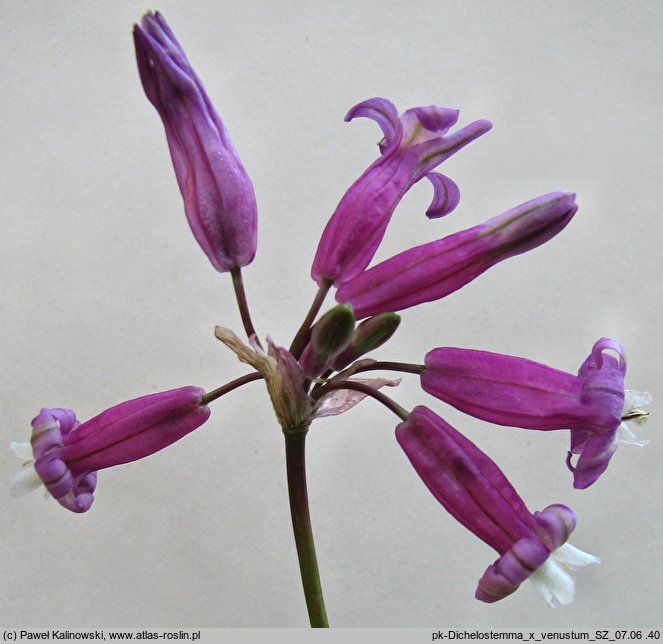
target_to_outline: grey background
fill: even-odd
[[[371,96],[387,96],[401,109],[434,103],[461,109],[460,124],[489,117],[495,129],[445,164],[443,170],[459,183],[463,197],[456,213],[431,223],[423,215],[432,195],[427,181],[415,186],[400,205],[377,259],[479,222],[529,198],[555,189],[577,190],[581,210],[562,235],[533,252],[508,260],[448,299],[406,311],[396,339],[376,355],[384,359],[419,361],[432,346],[462,346],[522,355],[573,372],[599,336],[610,335],[626,345],[629,361],[627,386],[660,394],[661,297],[661,44],[663,8],[660,2],[235,2],[163,2],[159,4],[207,87],[255,184],[260,210],[258,256],[244,274],[258,332],[287,345],[316,292],[308,274],[318,237],[343,192],[377,155],[378,128],[368,121],[343,124],[346,109]],[[133,57],[131,26],[146,8],[142,2],[4,2],[2,8],[2,209],[1,264],[2,442],[28,439],[29,421],[41,406],[72,406],[83,419],[128,398],[189,383],[212,388],[247,371],[212,336],[214,323],[242,330],[227,276],[216,274],[189,234],[159,118],[142,94]],[[563,461],[569,435],[497,428],[475,421],[422,394],[415,378],[406,377],[393,397],[405,406],[426,403],[473,439],[498,462],[533,511],[556,501],[572,506],[580,519],[572,543],[602,558],[603,564],[579,573],[575,604],[551,610],[527,583],[511,598],[490,607],[472,599],[477,579],[497,555],[446,515],[420,482],[393,439],[394,416],[369,400],[343,417],[316,422],[309,437],[310,496],[321,571],[331,622],[335,626],[524,627],[554,628],[660,626],[662,612],[661,423],[657,414],[639,434],[652,442],[646,449],[621,445],[606,474],[587,491],[574,491]],[[78,517],[36,494],[17,500],[1,495],[0,624],[11,626],[304,626],[307,622],[289,523],[281,434],[261,384],[251,384],[216,403],[211,422],[179,443],[145,461],[101,472],[94,507]],[[7,482],[18,462],[7,450],[0,461]]]

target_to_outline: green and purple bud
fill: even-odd
[[[401,318],[397,313],[383,313],[365,320],[358,325],[349,344],[332,362],[332,366],[336,371],[340,371],[362,356],[378,348],[390,339],[400,324]]]
[[[576,524],[575,514],[566,506],[555,504],[532,514],[498,466],[469,440],[427,408],[420,406],[414,408],[407,420],[396,426],[396,438],[419,476],[434,496],[456,520],[499,553],[500,557],[486,569],[478,584],[475,597],[484,602],[493,603],[513,593],[525,580],[530,579],[549,604],[568,604],[574,599],[575,586],[572,571],[576,568],[599,562],[596,558],[566,543]]]
[[[460,195],[454,182],[432,170],[472,141],[488,131],[492,126],[487,120],[476,121],[451,134],[447,134],[458,118],[458,110],[440,107],[435,105],[413,108],[399,116],[396,107],[386,99],[372,98],[352,108],[345,117],[346,122],[358,117],[367,117],[376,121],[385,135],[379,146],[382,154],[346,192],[329,221],[321,237],[312,267],[312,277],[319,284],[330,281],[339,286],[363,272],[374,256],[383,237],[394,210],[407,191],[422,178],[426,177],[431,181],[434,191],[433,201],[426,214],[430,217],[440,217],[452,211],[458,203]]]
[[[353,337],[355,326],[355,319],[351,305],[341,304],[334,307],[325,314],[321,318],[312,328],[309,341],[299,361],[305,375],[309,378],[316,378],[325,372],[331,361],[348,346]]]
[[[580,368],[577,376],[527,359],[482,351],[453,348],[436,348],[425,356],[425,368],[420,376],[422,389],[469,415],[500,425],[543,431],[568,429],[572,433],[568,464],[573,473],[575,488],[583,489],[593,484],[606,469],[621,437],[624,442],[640,444],[623,422],[630,417],[637,421],[646,418],[645,412],[635,409],[634,394],[639,402],[646,401],[639,392],[631,392],[625,397],[624,380],[626,369],[624,349],[619,343],[608,338],[601,338],[594,345],[590,354]],[[575,466],[570,463],[570,454],[580,455]]]
[[[443,298],[464,286],[500,261],[540,246],[563,230],[577,211],[574,193],[555,192],[533,199],[479,225],[436,241],[419,246],[399,254],[358,275],[339,288],[336,294],[337,301],[351,303],[358,319],[389,311],[396,311]]]
[[[257,242],[257,210],[253,187],[223,124],[198,77],[189,63],[183,50],[161,14],[148,12],[134,29],[134,40],[139,73],[146,96],[157,110],[163,122],[178,183],[184,202],[186,216],[195,238],[217,271],[226,272],[234,268],[248,265],[254,259]]]
[[[31,443],[12,443],[11,448],[26,462],[12,482],[12,494],[20,495],[44,485],[50,494],[65,508],[78,513],[87,511],[92,505],[98,470],[142,459],[170,445],[202,425],[209,417],[210,409],[202,403],[204,389],[189,386],[149,395],[121,403],[81,424],[72,410],[60,408],[43,408],[32,422]]]

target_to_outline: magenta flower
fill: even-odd
[[[457,122],[458,111],[433,105],[410,109],[400,116],[393,104],[383,98],[372,98],[352,108],[345,117],[346,122],[358,117],[367,117],[376,121],[385,135],[380,146],[381,155],[347,191],[327,225],[320,240],[312,267],[312,277],[319,284],[330,281],[339,286],[362,272],[370,263],[383,237],[394,210],[407,191],[424,176],[433,184],[434,198],[426,214],[430,217],[440,217],[452,211],[459,201],[458,188],[449,178],[431,171],[445,160],[490,129],[492,125],[487,121],[476,121],[448,136],[447,131]]]
[[[502,425],[538,430],[571,429],[571,453],[580,455],[575,467],[567,460],[574,477],[574,487],[582,489],[593,484],[606,469],[618,443],[617,431],[621,426],[627,442],[636,442],[622,421],[623,417],[645,417],[634,412],[635,405],[645,402],[638,392],[632,392],[625,405],[624,379],[626,364],[623,347],[614,340],[603,338],[595,343],[590,354],[580,368],[577,376],[522,358],[480,351],[451,348],[436,348],[425,356],[425,368],[421,374],[421,385],[425,391],[466,413],[486,421]]]
[[[145,396],[116,405],[84,423],[80,423],[71,409],[43,408],[33,420],[31,443],[13,443],[11,447],[26,462],[15,478],[12,487],[13,494],[18,495],[28,492],[43,484],[51,495],[65,508],[78,513],[87,511],[92,505],[98,470],[141,459],[170,445],[200,426],[208,419],[211,410],[201,401],[205,390],[192,386]]]
[[[436,241],[413,248],[397,255],[356,276],[337,289],[336,300],[352,304],[357,319],[388,311],[396,311],[442,298],[459,289],[500,261],[538,247],[559,233],[569,222],[577,210],[574,193],[555,192],[533,199],[479,225]]]
[[[208,404],[250,383],[260,382],[269,398],[284,440],[284,460],[293,533],[309,621],[314,628],[329,626],[316,553],[307,487],[306,442],[314,422],[345,413],[370,396],[400,418],[396,438],[426,486],[453,517],[500,554],[479,580],[475,597],[484,602],[500,601],[529,578],[551,605],[573,601],[575,568],[599,561],[566,543],[576,524],[575,513],[557,503],[532,514],[498,467],[471,442],[428,409],[418,405],[411,413],[388,393],[401,379],[365,372],[390,371],[420,378],[424,390],[475,416],[498,423],[541,430],[570,429],[573,478],[575,487],[588,487],[604,471],[615,448],[617,429],[627,431],[622,421],[644,419],[648,395],[624,391],[625,362],[621,346],[610,339],[599,340],[576,376],[519,358],[457,349],[436,349],[428,354],[424,365],[376,356],[400,325],[399,310],[442,298],[457,290],[500,261],[537,247],[558,234],[576,214],[575,194],[556,192],[538,197],[474,227],[399,254],[368,270],[396,207],[408,190],[425,176],[433,185],[433,200],[426,213],[430,219],[447,215],[459,204],[460,192],[454,181],[434,171],[438,165],[492,128],[490,122],[480,119],[452,133],[459,111],[434,105],[410,109],[399,115],[392,102],[377,97],[354,106],[345,118],[366,117],[376,120],[383,133],[379,157],[345,193],[321,235],[311,273],[319,288],[290,342],[284,345],[255,329],[241,271],[256,256],[257,210],[253,186],[201,82],[162,15],[149,11],[133,31],[138,68],[143,89],[162,119],[188,222],[198,243],[218,272],[229,272],[245,337],[223,326],[215,326],[215,335],[244,365],[243,374],[210,390],[185,387],[124,402],[81,424],[71,409],[43,408],[33,420],[31,442],[10,446],[25,463],[11,485],[15,496],[41,486],[65,508],[81,514],[93,505],[98,470],[144,458],[170,445],[203,424],[210,416]],[[325,312],[325,303],[334,285],[338,304]],[[282,305],[289,298],[278,292]]]
[[[226,272],[234,268],[248,265],[254,258],[257,241],[257,212],[253,186],[233,146],[222,122],[180,45],[161,14],[148,13],[134,29],[134,39],[139,72],[143,87],[147,97],[157,110],[163,122],[179,187],[184,201],[186,215],[194,236],[216,270]]]
[[[526,579],[530,579],[549,604],[567,604],[573,601],[575,588],[573,573],[575,568],[598,562],[596,558],[566,543],[576,524],[575,514],[565,506],[556,504],[531,514],[515,490],[495,463],[469,440],[427,408],[420,406],[414,408],[407,420],[396,427],[397,440],[421,478],[433,495],[456,520],[499,553],[500,557],[486,569],[478,584],[475,597],[482,601],[492,603],[512,594]]]

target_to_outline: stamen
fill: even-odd
[[[622,421],[634,420],[636,423],[641,424],[646,422],[649,412],[644,410],[638,409],[631,409],[627,414],[621,417]]]

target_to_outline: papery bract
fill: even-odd
[[[268,353],[261,348],[255,337],[250,340],[251,346],[246,345],[233,331],[224,327],[216,326],[215,336],[236,354],[239,360],[254,367],[263,376],[276,415],[282,428],[309,427],[312,401],[304,386],[304,374],[299,363],[286,349],[275,344],[268,336]]]
[[[538,430],[571,429],[571,453],[580,455],[573,471],[575,488],[585,488],[594,483],[606,468],[617,446],[617,431],[621,424],[624,405],[624,379],[626,364],[623,348],[614,340],[603,338],[597,341],[576,376],[527,359],[481,351],[452,348],[437,348],[428,353],[425,358],[426,367],[421,375],[421,383],[424,390],[464,412],[481,419],[502,425]]]
[[[458,189],[450,179],[431,171],[445,160],[491,128],[489,121],[476,121],[452,134],[446,134],[458,119],[458,111],[434,105],[407,110],[400,118],[394,105],[383,98],[372,98],[353,107],[346,116],[346,122],[358,117],[367,117],[376,121],[383,131],[384,138],[380,146],[381,155],[348,190],[340,202],[322,234],[312,267],[312,277],[319,284],[327,280],[339,286],[363,271],[371,261],[383,237],[394,210],[406,192],[418,181],[426,176],[431,180],[434,190],[434,198],[427,215],[437,217],[454,210],[459,198]]]
[[[574,193],[555,192],[533,199],[518,206],[477,226],[403,252],[375,266],[347,282],[337,290],[336,301],[352,303],[357,319],[388,311],[397,311],[442,298],[459,289],[499,262],[537,247],[558,234],[569,222],[577,210]]]
[[[396,428],[397,440],[422,480],[434,496],[456,520],[499,553],[501,558],[487,568],[478,585],[475,596],[482,601],[492,603],[514,592],[524,580],[531,578],[548,603],[568,604],[573,600],[575,587],[572,572],[574,568],[597,562],[596,558],[565,544],[576,524],[575,514],[566,506],[555,504],[532,514],[496,464],[470,441],[429,409],[421,406],[414,408],[409,417]]]
[[[139,398],[121,403],[82,423],[78,421],[73,410],[60,408],[43,408],[32,422],[31,457],[17,477],[17,482],[24,486],[32,473],[33,481],[38,477],[52,496],[63,506],[74,512],[86,512],[92,504],[98,470],[138,460],[165,448],[200,426],[208,419],[211,410],[201,402],[205,391],[199,387],[188,386]],[[27,445],[13,444],[14,450],[25,458]],[[27,486],[21,491],[30,491]],[[14,491],[20,491],[15,484]]]
[[[148,13],[134,29],[134,39],[139,72],[145,93],[158,112],[163,122],[187,218],[194,236],[216,270],[223,272],[249,264],[254,258],[257,241],[257,212],[253,186],[233,146],[222,122],[174,35],[161,14]]]

